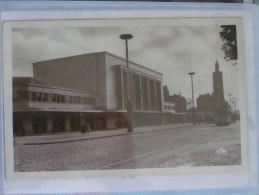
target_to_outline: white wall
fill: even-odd
[[[97,86],[96,73],[97,75],[96,66],[96,53],[91,53],[93,54],[88,54],[68,57],[64,58],[50,60],[39,62],[33,64],[33,78],[47,85],[66,88],[82,90],[89,91],[96,90]]]

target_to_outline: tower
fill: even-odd
[[[215,102],[216,106],[215,104],[216,107],[220,107],[224,105],[225,99],[224,101],[224,96],[223,79],[222,73],[223,72],[219,71],[219,64],[217,60],[216,59],[215,68],[215,72],[213,72],[213,94]]]

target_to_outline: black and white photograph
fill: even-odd
[[[183,18],[181,19],[138,19],[55,21],[27,21],[5,22],[4,27],[6,38],[4,42],[4,61],[10,69],[5,73],[11,75],[6,84],[4,97],[10,105],[6,111],[5,137],[6,141],[6,164],[13,173],[38,173],[42,172],[53,173],[62,171],[97,171],[97,173],[104,171],[141,170],[170,172],[176,170],[193,170],[225,168],[229,171],[233,168],[238,170],[247,162],[246,119],[245,68],[243,41],[243,24],[240,18]]]

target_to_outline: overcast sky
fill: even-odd
[[[123,33],[131,33],[134,37],[129,42],[129,59],[135,62],[160,72],[163,74],[163,83],[168,86],[170,94],[177,94],[181,93],[185,98],[191,98],[191,79],[187,72],[195,72],[194,78],[194,85],[195,99],[201,94],[212,93],[213,89],[212,74],[215,68],[215,61],[218,60],[223,76],[225,99],[229,100],[228,94],[233,94],[232,97],[238,97],[237,76],[237,65],[233,65],[234,62],[226,62],[224,59],[224,54],[221,48],[223,43],[219,37],[219,33],[221,29],[219,26],[214,25],[212,26],[181,26],[167,27],[132,27],[128,28],[110,27],[67,28],[36,28],[14,29],[12,34],[13,42],[13,76],[32,76],[32,63],[34,62],[87,53],[95,52],[106,51],[125,58],[125,46],[123,41],[118,36]]]

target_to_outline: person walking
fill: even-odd
[[[85,126],[85,124],[81,126],[81,133],[84,134],[87,132],[87,134],[89,134],[91,130],[89,123],[88,122]]]
[[[87,122],[86,127],[87,134],[89,134],[91,130],[89,123],[88,124]]]
[[[84,125],[82,125],[80,130],[82,134],[86,133],[86,126]]]

